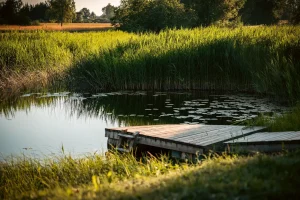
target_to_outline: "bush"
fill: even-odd
[[[31,22],[31,25],[35,26],[39,26],[40,25],[40,21],[39,20],[35,20]]]
[[[189,9],[185,9],[184,5],[178,0],[152,0],[148,1],[140,0],[125,0],[127,1],[122,1],[120,6],[116,9],[115,16],[112,20],[113,24],[120,24],[120,28],[123,30],[141,32],[150,30],[151,31],[158,32],[166,28],[171,28],[190,27],[195,25],[196,20],[196,16],[193,10]]]

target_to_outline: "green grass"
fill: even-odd
[[[300,181],[300,153],[297,151],[293,153],[282,153],[275,155],[268,155],[258,154],[253,156],[221,155],[214,155],[194,164],[180,163],[174,163],[164,156],[157,158],[149,155],[141,161],[137,161],[132,155],[124,155],[110,154],[107,158],[97,155],[93,155],[75,159],[70,156],[64,156],[47,159],[43,161],[27,158],[12,158],[7,162],[0,165],[0,198],[5,199],[117,199],[200,199],[240,199],[280,199],[284,198],[295,199],[300,195],[298,188]]]
[[[282,115],[276,115],[271,117],[269,116],[259,116],[258,118],[251,122],[250,121],[251,125],[264,126],[268,127],[268,131],[272,132],[291,131],[300,131],[300,104],[298,103],[291,111]]]
[[[189,30],[167,30],[158,34],[146,33],[140,35],[114,31],[95,33],[31,32],[20,33],[14,32],[0,34],[0,66],[7,72],[2,78],[2,90],[12,85],[4,82],[11,73],[23,74],[39,71],[50,73],[55,72],[54,79],[47,84],[52,85],[56,76],[63,80],[65,85],[71,90],[104,90],[127,89],[161,90],[167,89],[237,90],[252,91],[270,94],[279,97],[285,96],[288,100],[292,101],[299,98],[300,90],[300,68],[299,64],[300,32],[299,26],[273,26],[269,27],[242,27],[233,29],[212,27]],[[27,88],[29,80],[16,86],[32,89],[38,86],[38,82]]]

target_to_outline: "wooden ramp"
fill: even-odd
[[[136,145],[144,145],[169,150],[171,150],[173,155],[178,154],[182,157],[189,154],[195,155],[198,154],[202,154],[220,144],[223,146],[224,142],[241,137],[244,137],[262,130],[265,128],[263,127],[250,127],[240,126],[218,125],[153,125],[151,126],[137,126],[117,128],[107,128],[105,131],[105,136],[108,137],[108,145],[111,145],[122,151],[128,151]]]
[[[300,148],[300,132],[261,132],[243,137],[225,142],[226,145],[230,148],[240,151],[251,151],[270,152],[274,152],[284,150],[291,150],[295,149]]]

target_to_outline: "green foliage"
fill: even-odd
[[[183,4],[182,4],[177,0],[154,0],[156,1],[151,1],[148,6],[148,7],[144,13],[145,16],[144,21],[144,28],[147,30],[151,30],[157,32],[158,32],[168,27],[173,28],[187,27],[191,27],[195,25],[196,19],[195,13],[191,10],[186,10]]]
[[[286,131],[300,131],[300,104],[298,103],[290,112],[283,115],[275,116],[272,117],[272,118],[268,116],[261,116],[257,119],[254,120],[253,125],[266,126],[267,126],[269,131],[275,132]]]
[[[294,24],[300,24],[300,0],[287,0],[287,2],[285,6],[287,8],[286,10],[290,13],[289,17],[290,16],[289,20]]]
[[[52,19],[54,19],[61,23],[61,27],[64,22],[71,22],[75,19],[76,15],[75,3],[74,0],[49,0],[50,9],[49,13]]]
[[[243,9],[241,11],[241,17],[244,24],[258,25],[261,24],[272,24],[277,23],[278,19],[280,18],[279,13],[275,14],[277,10],[276,3],[280,3],[278,2],[282,0],[248,0],[245,5]]]
[[[146,31],[150,30],[153,31],[158,32],[168,27],[172,28],[189,27],[193,25],[196,18],[192,10],[186,10],[183,4],[180,3],[179,0],[152,0],[148,1],[138,0],[122,0],[120,5],[115,11],[115,16],[112,20],[114,24],[120,24],[121,29],[129,31]]]
[[[42,21],[46,21],[49,19],[47,15],[48,15],[49,9],[50,8],[47,2],[34,5],[25,4],[24,6],[21,0],[7,0],[1,4],[0,5],[0,24],[11,24],[26,25],[30,25],[32,20],[33,21],[37,20]]]
[[[195,10],[197,14],[198,18],[198,25],[207,26],[214,24],[223,26],[224,25],[228,25],[234,23],[238,20],[238,14],[239,10],[244,6],[245,0],[225,0],[227,1],[221,0],[199,0],[197,1],[185,1],[187,5]]]
[[[115,11],[116,7],[113,6],[109,3],[108,5],[102,8],[103,15],[101,16],[104,18],[108,19],[108,20],[112,19],[115,15]]]
[[[0,10],[0,17],[3,24],[23,24],[24,22],[25,21],[21,18],[25,16],[20,16],[19,13],[23,5],[22,1],[20,0],[7,0],[1,5]],[[22,20],[24,21],[21,21]]]

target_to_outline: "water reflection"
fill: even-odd
[[[280,113],[288,109],[265,98],[255,97],[242,94],[235,94],[223,95],[208,93],[189,93],[185,92],[179,93],[168,93],[156,92],[152,93],[140,92],[122,92],[87,94],[67,93],[69,92],[39,94],[41,93],[30,94],[26,94],[20,97],[0,101],[0,125],[1,129],[0,152],[6,154],[24,152],[40,152],[47,154],[59,151],[62,143],[69,152],[81,153],[106,150],[106,139],[104,136],[104,127],[121,126],[155,124],[177,124],[181,123],[190,124],[230,124],[257,117],[261,113]]]

